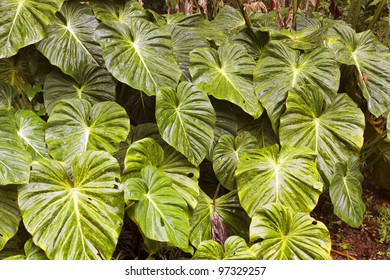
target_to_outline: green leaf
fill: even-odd
[[[365,205],[362,199],[362,189],[361,184],[363,180],[363,176],[360,171],[360,160],[356,157],[352,157],[345,163],[336,163],[334,175],[329,187],[329,192],[332,203],[334,207],[334,213],[345,222],[352,227],[358,228],[362,225],[365,209]]]
[[[74,2],[65,2],[60,11],[57,17],[51,24],[48,29],[48,34],[46,38],[37,44],[38,50],[47,57],[52,64],[57,66],[65,73],[75,78],[80,70],[88,64],[101,65],[103,61],[99,44],[94,39],[94,31],[99,23],[95,18],[92,11],[87,5]]]
[[[153,138],[145,138],[131,144],[126,154],[124,176],[125,178],[134,177],[139,177],[141,170],[147,166],[153,166],[160,169],[162,171],[172,180],[172,186],[185,200],[192,209],[196,208],[199,190],[198,182],[199,174],[199,169],[193,165],[181,154],[168,145],[164,150]]]
[[[317,204],[318,198],[322,191],[322,184],[318,182],[318,174],[315,163],[315,153],[309,149],[303,148],[296,148],[284,145],[279,152],[279,148],[276,144],[272,146],[252,151],[246,154],[240,159],[236,173],[238,193],[242,207],[244,208],[250,217],[254,216],[257,210],[266,205],[274,202],[283,204],[295,211],[305,212],[309,213]]]
[[[265,108],[275,131],[278,131],[280,118],[285,110],[285,104],[289,90],[300,85],[309,84],[316,85],[321,88],[328,101],[338,91],[340,76],[340,71],[337,63],[334,58],[333,54],[324,47],[321,47],[309,52],[301,54],[298,50],[294,50],[277,41],[271,41],[260,55],[258,62],[254,70],[255,91],[261,102]]]
[[[390,141],[390,111],[387,117],[386,127],[387,131],[387,139],[389,139]]]
[[[12,114],[4,109],[0,109],[0,139],[2,139],[0,142],[0,185],[15,184],[20,184],[27,183],[28,181],[30,171],[29,163],[30,165],[30,156],[25,149],[21,139],[18,134],[14,118]]]
[[[217,98],[229,101],[240,107],[246,112],[256,118],[262,114],[263,109],[254,92],[253,79],[253,70],[255,63],[253,59],[248,54],[244,47],[236,43],[228,43],[219,47],[218,51],[211,48],[201,48],[193,50],[190,54],[190,71],[194,84],[208,94],[212,95]]]
[[[146,18],[147,14],[140,2],[136,1],[108,1],[94,0],[88,2],[92,8],[97,19],[104,22],[117,21],[126,22],[130,22],[134,17],[141,18]]]
[[[236,189],[236,179],[235,172],[239,161],[239,157],[243,157],[244,154],[249,151],[254,150],[259,147],[258,141],[250,132],[244,132],[236,137],[229,135],[224,135],[220,137],[217,143],[214,148],[213,153],[213,168],[218,179],[224,187],[230,190]]]
[[[17,53],[19,49],[42,40],[46,35],[46,26],[53,21],[55,12],[59,10],[64,0],[32,0],[28,1],[22,0],[4,0],[0,2],[0,26],[2,27],[0,30],[0,58],[10,57]]]
[[[18,95],[18,89],[10,84],[5,82],[0,82],[0,110],[5,110],[10,111],[14,109],[14,108],[19,106],[15,102]]]
[[[157,123],[161,136],[165,141],[187,157],[190,162],[197,166],[203,161],[213,141],[213,134],[216,118],[215,113],[207,95],[188,82],[181,82],[178,86],[176,90],[169,88],[163,88],[158,93],[156,99],[156,115]]]
[[[86,67],[82,67],[75,75],[75,79],[65,75],[59,71],[53,71],[46,77],[44,87],[44,101],[47,112],[50,114],[54,107],[63,100],[76,98],[88,100],[92,104],[105,101],[115,101],[115,83],[109,74],[105,69],[92,65],[87,65]]]
[[[169,33],[161,28],[152,23],[142,19],[136,18],[126,23],[115,21],[101,23],[95,32],[103,51],[103,55],[108,69],[116,79],[150,95],[155,95],[160,88],[165,86],[170,87],[176,87],[181,75],[181,71],[175,60],[172,49],[171,37]]]
[[[269,36],[268,32],[264,32],[257,28],[252,27],[250,28],[246,28],[240,31],[237,35],[233,37],[232,42],[241,44],[245,47],[248,53],[253,59],[257,60],[259,57],[262,50],[268,42],[269,38]]]
[[[45,141],[45,130],[47,125],[45,121],[44,121],[33,112],[26,110],[20,110],[15,113],[14,117],[16,122],[17,133],[23,144],[25,148],[25,150],[29,152],[33,160],[38,159],[42,157],[49,157],[49,156]]]
[[[9,257],[8,257],[4,260],[48,260],[47,256],[46,255],[42,249],[41,249],[33,243],[32,239],[28,239],[25,244],[24,247],[24,255],[16,255]]]
[[[26,228],[33,237],[33,242],[43,249],[50,259],[110,259],[115,249],[119,234],[123,223],[122,219],[124,214],[123,197],[123,190],[119,188],[115,180],[120,176],[119,166],[115,159],[106,152],[98,151],[88,151],[75,156],[71,164],[71,174],[67,174],[66,170],[59,162],[49,159],[43,159],[33,162],[30,180],[29,184],[19,187],[19,204]]]
[[[377,148],[374,154],[376,157],[377,161],[374,165],[372,169],[372,175],[373,181],[375,185],[378,189],[389,190],[390,190],[390,174],[388,171],[390,168],[390,143],[386,141],[383,141]]]
[[[367,102],[369,111],[377,117],[387,112],[390,105],[390,53],[387,47],[381,44],[372,32],[369,30],[356,34],[352,28],[346,25],[336,24],[330,29],[326,45],[335,54],[337,61],[344,64],[351,65],[355,65],[357,73],[358,84]]]
[[[288,208],[280,204],[273,203],[265,207],[260,208],[256,215],[253,217],[250,230],[250,238],[251,242],[259,241],[260,245],[258,249],[257,255],[260,255],[260,259],[271,260],[325,260],[330,259],[331,243],[329,231],[324,224],[314,219],[307,213],[293,212]]]
[[[237,9],[236,9],[229,5],[225,5],[218,13],[214,20],[210,22],[210,27],[214,28],[221,31],[227,38],[232,37],[240,31],[245,28],[245,20],[241,12]]]
[[[239,202],[237,191],[230,192],[214,200],[213,200],[206,194],[202,191],[200,191],[198,203],[190,220],[190,240],[192,245],[196,247],[203,241],[212,239],[215,236],[219,234],[213,227],[214,222],[213,220],[213,216],[218,215],[226,232],[230,235],[237,235],[246,238],[248,234],[249,225],[250,221],[246,213],[242,208]]]
[[[358,156],[363,143],[363,135],[365,123],[364,115],[354,102],[345,94],[339,94],[329,102],[318,91],[316,87],[305,86],[291,90],[287,99],[287,109],[281,120],[280,133],[280,139],[281,145],[290,145],[296,147],[307,147],[313,150],[317,155],[317,167],[323,180],[328,184],[332,180],[334,167],[336,163],[345,161],[352,156]]]
[[[56,159],[61,161],[70,162],[73,156],[78,154],[87,150],[103,150],[112,153],[119,149],[119,143],[125,140],[128,134],[130,127],[129,119],[126,112],[121,106],[114,102],[109,101],[98,103],[92,106],[88,101],[81,99],[64,100],[54,108],[48,120],[48,127],[46,131],[46,142],[51,156]]]
[[[180,248],[188,248],[189,223],[189,219],[187,203],[184,199],[172,186],[172,180],[161,171],[153,166],[148,166],[141,170],[141,178],[131,178],[125,181],[124,185],[125,195],[125,201],[127,205],[132,204],[127,213],[132,220],[136,222],[141,231],[147,238],[163,242],[168,242]]]
[[[16,55],[9,58],[0,59],[0,82],[5,82],[19,88],[24,86],[29,85],[30,82],[35,81],[30,70],[29,60],[32,60],[28,56],[28,52],[21,51]]]
[[[14,186],[0,186],[0,251],[3,249],[8,240],[9,240],[17,233],[20,221],[22,217],[21,216],[19,208],[17,201],[17,188]]]
[[[251,251],[243,238],[238,236],[231,236],[226,240],[224,244],[224,248],[218,243],[212,240],[203,241],[199,246],[192,259],[203,260],[255,260],[256,258],[253,252]]]

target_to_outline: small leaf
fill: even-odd
[[[195,85],[208,94],[212,95],[217,98],[229,101],[240,107],[246,112],[255,118],[259,118],[263,111],[263,108],[255,95],[253,83],[253,69],[255,64],[254,60],[250,58],[244,47],[236,43],[228,43],[219,47],[218,51],[211,48],[201,48],[193,50],[190,54],[190,72]]]
[[[10,84],[5,82],[0,82],[0,110],[5,110],[10,111],[14,109],[15,107],[17,108],[18,106],[15,101],[18,96],[18,89]]]
[[[131,178],[125,181],[124,185],[126,205],[134,202],[127,213],[132,220],[136,222],[141,231],[147,238],[163,242],[168,242],[180,248],[186,248],[188,244],[189,226],[188,207],[186,202],[180,194],[172,188],[172,182],[170,178],[166,176],[163,172],[152,166],[148,166],[141,170],[141,178]]]
[[[187,82],[181,82],[175,90],[168,88],[164,88],[157,94],[156,105],[156,118],[160,133],[165,141],[187,157],[190,162],[197,166],[203,161],[213,141],[213,133],[216,119],[214,110],[206,94],[199,90],[194,86]]]
[[[24,246],[24,255],[16,255],[9,257],[8,257],[4,260],[48,260],[48,259],[44,251],[34,244],[31,238],[26,241],[26,242]]]
[[[212,240],[209,240],[201,242],[193,258],[199,260],[203,259],[204,260],[255,260],[256,258],[253,252],[251,251],[243,238],[238,236],[230,236],[224,244],[224,250],[221,245],[216,242]]]
[[[256,254],[260,256],[260,259],[269,260],[325,260],[330,259],[331,243],[329,231],[324,224],[312,218],[309,214],[300,212],[293,212],[288,208],[280,204],[273,203],[259,209],[259,210],[253,218],[250,229],[250,238],[251,242],[260,242],[260,246],[256,246],[258,251]]]
[[[13,186],[0,186],[0,252],[4,248],[5,244],[17,233],[20,221],[22,217],[21,216],[19,208],[17,201],[17,187]]]
[[[114,102],[109,101],[98,103],[93,106],[87,101],[82,99],[73,99],[69,100],[65,100],[58,104],[53,110],[48,120],[48,127],[46,131],[46,141],[50,153],[53,158],[63,161],[68,162],[76,155],[87,150],[103,150],[112,153],[119,149],[119,143],[125,140],[128,134],[130,127],[129,119],[126,112],[121,106]]]
[[[352,157],[345,163],[336,163],[334,175],[329,187],[329,194],[334,207],[334,213],[345,222],[352,227],[357,228],[361,226],[363,221],[365,209],[365,205],[362,199],[362,189],[361,184],[363,180],[363,176],[360,171],[360,160],[356,157]]]

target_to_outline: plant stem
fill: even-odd
[[[249,18],[244,8],[244,6],[242,0],[236,0],[236,2],[243,16],[247,27],[249,28],[251,27],[251,23]]]
[[[370,23],[369,27],[368,28],[372,31],[375,25],[379,19],[388,0],[382,0],[377,8],[373,18]]]

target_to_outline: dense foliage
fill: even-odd
[[[137,1],[1,0],[0,5],[0,189],[0,257],[12,259],[107,259],[118,257],[119,237],[126,234],[142,236],[141,246],[151,258],[163,250],[172,249],[178,256],[196,259],[330,259],[331,243],[328,227],[310,216],[322,196],[333,204],[335,215],[352,227],[361,227],[365,210],[362,194],[363,169],[371,171],[378,188],[389,188],[390,146],[389,142],[390,92],[390,52],[371,31],[357,32],[344,21],[334,20],[315,12],[307,16],[295,6],[265,13],[240,10],[228,5],[220,9],[213,20],[206,20],[201,13],[186,15],[179,13],[161,15],[145,8]],[[291,26],[281,26],[279,18],[293,16]],[[23,250],[17,246],[17,240],[25,241]]]

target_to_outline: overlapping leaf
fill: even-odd
[[[363,176],[360,171],[360,162],[358,158],[352,157],[345,163],[336,163],[334,175],[329,187],[329,192],[332,203],[334,207],[334,213],[341,219],[349,225],[356,228],[360,227],[363,221],[365,209],[365,205],[362,199],[362,189],[361,184],[363,180]]]
[[[192,245],[196,247],[203,241],[213,239],[213,215],[217,214],[220,218],[224,227],[229,235],[237,235],[246,238],[248,234],[249,224],[249,219],[246,213],[240,205],[237,194],[237,191],[230,192],[214,200],[202,191],[200,191],[198,203],[190,220],[190,240]]]
[[[244,132],[236,137],[229,135],[224,135],[220,137],[217,143],[214,148],[213,153],[213,168],[218,179],[224,187],[231,190],[236,189],[236,179],[235,172],[239,161],[239,157],[241,157],[247,152],[259,148],[259,144],[256,138],[248,132]]]
[[[99,23],[95,18],[92,11],[87,5],[75,2],[66,2],[62,7],[60,13],[48,28],[48,34],[46,38],[37,44],[38,50],[47,57],[52,64],[57,66],[65,73],[75,78],[77,77],[77,73],[84,67],[89,64],[100,65],[103,63],[100,46],[94,39],[94,31]]]
[[[212,95],[217,98],[229,101],[240,107],[246,112],[256,118],[261,116],[263,109],[254,92],[253,79],[253,70],[255,63],[253,59],[248,54],[244,47],[236,43],[227,43],[219,47],[218,51],[211,48],[201,48],[193,50],[190,54],[190,72],[194,83],[202,90],[208,94]]]
[[[121,106],[114,102],[108,101],[99,103],[92,106],[88,101],[81,99],[64,100],[54,108],[48,120],[48,127],[46,133],[46,142],[51,156],[56,159],[61,161],[70,162],[73,156],[78,154],[87,150],[103,150],[112,153],[119,149],[119,143],[125,140],[128,134],[130,127],[129,119],[126,112]]]
[[[265,207],[260,208],[256,215],[253,217],[250,230],[250,238],[251,242],[259,241],[260,245],[257,249],[256,255],[261,259],[270,260],[300,260],[323,260],[330,259],[331,244],[330,235],[326,226],[322,223],[312,218],[309,214],[300,212],[294,212],[288,208],[280,204],[271,204]]]
[[[305,86],[291,90],[287,99],[287,109],[281,120],[280,132],[279,136],[282,145],[290,145],[296,147],[307,147],[312,149],[317,155],[317,167],[323,180],[328,184],[332,180],[334,167],[336,163],[345,161],[352,156],[358,156],[363,143],[363,134],[365,122],[363,113],[349,97],[345,94],[339,94],[329,102],[318,91],[316,87]]]
[[[172,180],[160,170],[152,166],[148,166],[141,170],[140,178],[131,178],[125,181],[124,185],[125,197],[126,203],[132,205],[127,213],[131,219],[135,221],[142,232],[147,238],[163,242],[168,242],[180,248],[188,248],[189,223],[188,206],[184,199],[172,186]]]
[[[218,243],[212,240],[203,241],[199,246],[192,259],[202,260],[200,259],[207,260],[254,260],[256,259],[255,255],[249,248],[244,239],[238,236],[230,236],[224,244],[224,248]]]
[[[76,80],[57,71],[52,72],[45,78],[44,93],[44,101],[47,112],[50,114],[54,107],[62,100],[71,99],[75,98],[88,100],[92,105],[99,102],[106,101],[115,101],[115,84],[108,72],[102,68],[92,65],[88,65],[84,67],[81,67],[75,75]]]
[[[16,107],[17,107],[17,105],[15,101],[18,96],[18,92],[17,88],[8,83],[2,82],[0,82],[0,110],[6,110],[10,111]]]
[[[103,55],[108,69],[116,79],[150,95],[155,95],[160,88],[165,86],[174,88],[178,82],[181,75],[180,69],[174,58],[170,33],[152,23],[142,19],[135,18],[127,23],[116,21],[104,22],[99,25],[96,31],[96,34],[103,51]]]
[[[48,260],[47,256],[46,255],[42,249],[41,249],[33,243],[32,239],[28,239],[25,244],[24,247],[24,255],[16,255],[5,258],[5,260]]]
[[[216,118],[215,113],[207,95],[188,82],[183,82],[178,85],[176,90],[169,88],[163,88],[158,92],[156,100],[156,117],[161,136],[165,141],[187,157],[190,162],[197,166],[200,164],[205,157],[213,141],[213,134]]]
[[[19,49],[42,40],[46,34],[46,26],[54,20],[54,15],[60,8],[64,0],[32,0],[28,1],[16,0],[5,0],[0,2],[0,58],[9,57],[17,53]]]
[[[88,2],[91,6],[97,19],[104,22],[117,21],[125,22],[129,22],[135,17],[144,18],[148,17],[147,16],[146,12],[139,1],[109,1],[94,0]]]
[[[0,142],[0,185],[15,184],[22,184],[28,182],[29,174],[30,155],[25,149],[23,143],[18,134],[13,115],[8,111],[0,108],[0,139],[2,139]]]
[[[283,145],[280,151],[278,145],[274,145],[265,148],[252,151],[246,154],[240,159],[236,173],[238,193],[241,205],[251,217],[255,215],[256,211],[262,207],[274,202],[283,204],[293,210],[307,213],[314,209],[317,204],[318,198],[322,191],[322,184],[318,182],[318,174],[315,163],[315,153],[309,149],[305,148],[295,148],[287,145]]]
[[[17,187],[13,186],[0,186],[0,252],[4,248],[5,244],[15,235],[17,231],[22,217],[21,216],[19,208],[17,201]]]
[[[324,47],[318,48],[310,52],[301,54],[298,50],[294,50],[277,41],[271,41],[260,55],[258,62],[254,70],[255,91],[262,104],[266,109],[269,117],[275,130],[279,128],[280,117],[284,113],[286,100],[288,91],[293,88],[300,85],[309,84],[316,85],[321,88],[328,101],[339,88],[340,72],[338,65],[333,56],[333,54]]]
[[[329,36],[326,42],[328,48],[334,52],[337,60],[341,63],[355,66],[357,71],[358,84],[367,102],[368,106],[370,112],[377,117],[387,112],[390,105],[390,53],[387,47],[381,44],[372,32],[368,30],[357,34],[352,28],[346,25],[335,24],[329,32]]]
[[[33,237],[33,242],[43,249],[50,259],[110,259],[115,249],[119,234],[122,227],[124,210],[123,201],[123,191],[118,186],[115,181],[119,176],[120,171],[119,166],[115,159],[106,152],[98,151],[88,151],[75,156],[71,164],[71,172],[70,176],[65,169],[59,162],[48,159],[43,159],[33,162],[30,180],[29,184],[20,187],[18,201],[26,228]]]
[[[192,209],[196,208],[199,190],[198,182],[199,174],[199,170],[194,166],[181,154],[168,145],[164,150],[153,138],[145,138],[131,144],[127,152],[125,160],[125,167],[124,174],[125,178],[134,177],[139,177],[141,170],[147,166],[153,166],[160,169],[162,171],[172,180],[172,186],[185,200]]]

